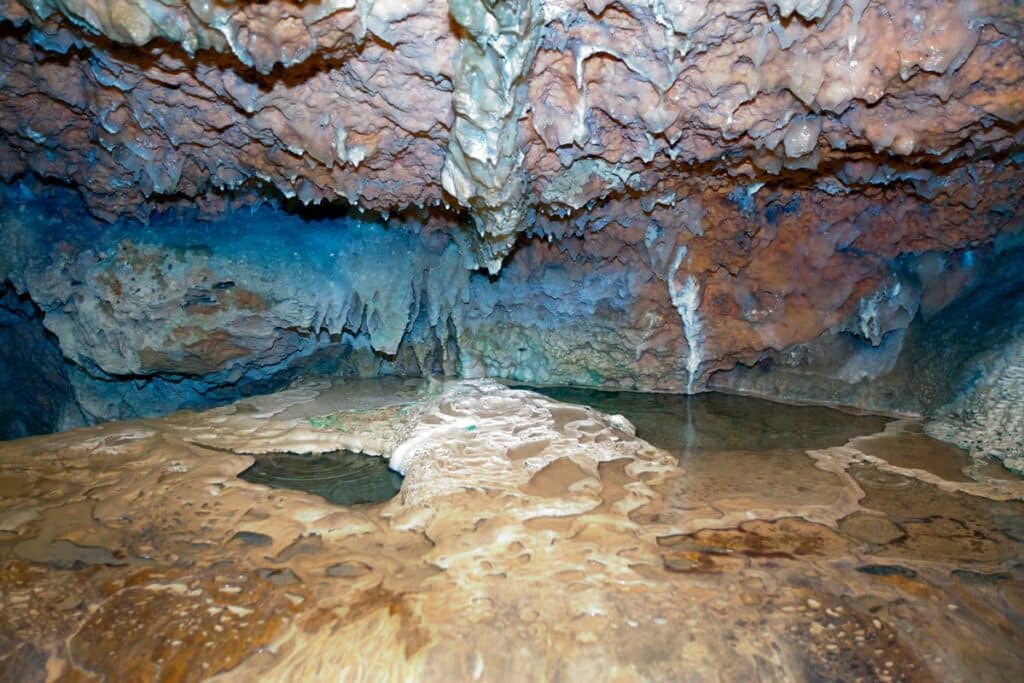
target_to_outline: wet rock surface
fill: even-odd
[[[17,678],[192,680],[217,676],[282,680],[353,679],[500,680],[509,678],[657,680],[757,679],[1016,680],[1024,669],[1019,646],[1024,606],[1023,544],[1019,526],[1024,484],[1010,475],[979,474],[965,458],[958,478],[947,464],[932,472],[883,455],[921,446],[919,424],[902,421],[864,432],[867,441],[893,440],[861,451],[857,442],[786,452],[794,468],[768,468],[756,487],[742,487],[751,463],[779,451],[705,447],[697,454],[711,465],[690,469],[685,434],[665,451],[638,439],[629,420],[486,382],[333,385],[321,380],[204,413],[181,413],[157,420],[120,423],[0,444],[0,666]],[[339,507],[307,494],[259,486],[236,478],[254,459],[244,453],[333,451],[342,448],[385,454],[406,477],[397,498],[375,506]],[[799,484],[806,489],[783,500],[762,493]],[[714,479],[740,482],[740,488],[717,494]]]

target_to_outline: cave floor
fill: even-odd
[[[883,680],[1016,681],[1024,679],[1024,482],[988,465],[965,468],[905,420],[874,427],[875,434],[847,434],[840,445],[736,444],[665,450],[637,438],[629,421],[488,381],[421,384],[397,380],[336,387],[323,380],[212,411],[98,427],[0,444],[0,680],[58,680],[460,680]],[[339,507],[307,493],[263,487],[237,478],[254,460],[238,453],[324,452],[342,449],[384,454],[405,477],[398,495],[386,503]],[[745,416],[731,430],[758,430]]]

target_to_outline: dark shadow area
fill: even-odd
[[[43,314],[29,297],[18,294],[8,281],[0,284],[0,440],[42,434],[82,425],[86,422],[78,408],[68,376],[67,368],[56,339],[43,325]]]
[[[950,305],[930,317],[919,316],[912,324],[896,372],[903,372],[913,378],[924,410],[931,411],[947,403],[978,380],[984,367],[970,361],[1006,345],[1024,332],[1024,245],[1009,245],[1004,249],[998,249],[983,266],[985,273],[971,288]]]

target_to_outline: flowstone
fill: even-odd
[[[804,500],[759,495],[757,488],[716,495],[713,477],[742,476],[756,452],[723,451],[720,471],[710,451],[705,470],[683,471],[678,458],[639,439],[628,420],[486,381],[417,384],[398,381],[342,384],[319,381],[203,413],[181,413],[157,420],[119,423],[0,445],[0,667],[22,680],[51,675],[156,680],[243,679],[280,680],[501,680],[509,678],[669,680],[836,677],[996,679],[1023,666],[1002,615],[1022,604],[1021,543],[1006,524],[1024,513],[1024,482],[1008,479],[957,481],[893,465],[857,450],[855,442],[805,453],[803,465],[769,470],[770,488],[807,486]],[[398,496],[380,505],[336,506],[312,495],[249,483],[237,478],[259,452],[330,452],[343,448],[385,455],[406,476]],[[731,643],[731,657],[721,658],[721,643]]]

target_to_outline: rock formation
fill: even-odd
[[[151,414],[277,388],[313,369],[351,375],[442,373],[664,391],[698,391],[709,387],[899,411],[935,411],[964,387],[913,365],[928,350],[927,321],[991,287],[993,277],[1019,279],[1021,270],[997,265],[1020,254],[1024,101],[1024,8],[995,0],[730,0],[719,2],[508,0],[209,3],[175,0],[0,0],[0,240],[0,282],[38,307],[49,340],[66,360],[67,409],[51,410],[83,420]]]

